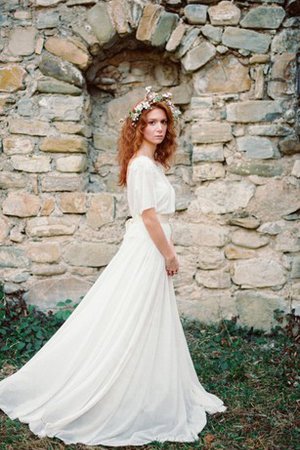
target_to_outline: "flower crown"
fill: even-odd
[[[172,113],[174,119],[177,120],[181,113],[179,109],[175,107],[171,100],[172,94],[168,92],[162,94],[152,91],[152,86],[145,87],[146,93],[145,98],[135,106],[133,110],[129,112],[129,117],[131,118],[133,125],[136,125],[139,119],[142,112],[151,108],[154,103],[161,102],[165,102],[169,107]]]

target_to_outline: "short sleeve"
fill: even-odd
[[[153,166],[151,161],[148,161],[143,158],[139,159],[141,160],[135,162],[137,163],[131,167],[131,184],[133,204],[133,209],[136,214],[141,214],[145,209],[152,208],[156,208],[157,204],[155,190],[155,169]]]

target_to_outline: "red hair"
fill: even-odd
[[[162,164],[167,169],[171,167],[169,163],[172,159],[176,150],[177,145],[176,140],[176,134],[173,115],[169,106],[164,102],[157,102],[152,104],[150,108],[142,112],[137,123],[133,125],[131,117],[127,117],[123,125],[118,142],[118,161],[120,168],[118,185],[122,186],[126,186],[127,167],[130,159],[139,149],[144,138],[143,135],[143,131],[147,124],[146,118],[148,113],[155,108],[159,108],[166,112],[167,120],[167,130],[166,135],[162,143],[158,144],[155,151],[154,159]]]

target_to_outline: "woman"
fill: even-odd
[[[148,87],[145,99],[134,108],[124,123],[119,143],[120,185],[127,185],[128,204],[132,218],[126,222],[126,231],[119,250],[69,318],[44,346],[19,371],[0,382],[0,407],[12,418],[29,424],[30,430],[39,436],[56,437],[67,443],[101,444],[111,446],[141,445],[154,441],[169,441],[190,442],[198,439],[198,434],[206,424],[206,412],[213,414],[227,410],[221,399],[206,391],[198,381],[189,352],[177,310],[172,277],[179,269],[178,259],[171,239],[170,215],[175,211],[175,193],[164,172],[175,151],[174,117],[179,115],[168,94],[155,94]]]

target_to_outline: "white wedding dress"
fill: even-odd
[[[211,414],[227,410],[222,400],[205,390],[198,380],[189,352],[178,313],[175,297],[172,277],[166,274],[164,259],[150,237],[140,215],[144,209],[155,207],[159,217],[175,212],[175,193],[161,166],[146,156],[139,156],[132,160],[128,169],[127,195],[130,213],[134,217],[127,221],[123,240],[118,251],[68,319],[41,349],[18,371],[0,382],[0,408],[12,419],[18,418],[21,422],[28,423],[31,431],[40,437],[56,437],[67,443],[101,444],[111,446],[141,445],[154,441],[168,441],[191,442],[200,439],[197,435],[206,425],[206,412]],[[171,225],[162,219],[162,227],[167,237],[171,237]]]

